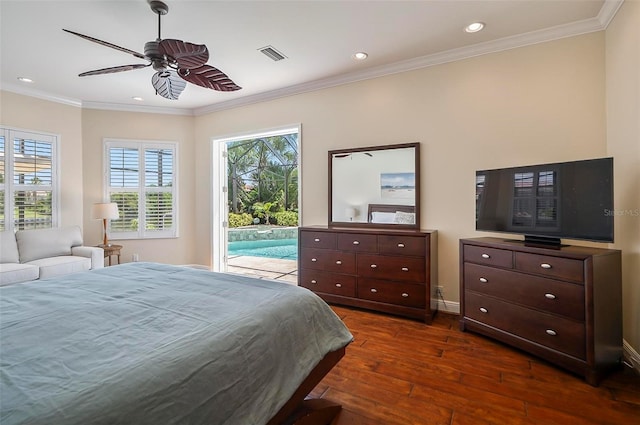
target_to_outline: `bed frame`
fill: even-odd
[[[346,349],[344,348],[328,353],[311,372],[298,388],[293,395],[280,410],[266,425],[329,425],[341,409],[341,405],[324,399],[307,399],[306,397],[313,389],[339,361],[345,354]]]
[[[415,213],[415,206],[409,205],[382,204],[368,204],[368,212],[367,219],[370,224],[372,220],[372,212],[384,212],[395,213],[396,211],[400,211],[408,213]]]

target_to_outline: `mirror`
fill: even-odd
[[[419,143],[400,144],[328,151],[329,181],[329,226],[350,226],[420,228],[420,190]]]

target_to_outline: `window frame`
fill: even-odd
[[[178,204],[179,200],[178,185],[178,172],[179,156],[178,143],[170,141],[147,141],[105,138],[103,142],[103,198],[104,202],[111,202],[111,194],[136,192],[138,196],[138,230],[128,232],[113,232],[112,227],[113,220],[108,220],[107,232],[110,240],[127,240],[166,239],[179,237],[179,223]],[[110,187],[111,163],[110,150],[113,148],[134,149],[138,151],[138,162],[139,178],[137,187]],[[151,149],[171,150],[173,156],[172,167],[172,185],[161,189],[154,187],[145,187],[146,178],[145,157],[146,151]],[[167,230],[146,230],[146,194],[152,192],[165,192],[172,193],[172,208],[173,222],[171,228]]]
[[[510,215],[510,224],[509,229],[521,231],[534,230],[558,231],[560,228],[561,209],[560,196],[561,187],[559,183],[560,179],[560,168],[553,166],[545,165],[515,172],[512,179],[511,190],[512,197]],[[522,224],[517,222],[516,211],[522,209],[516,205],[522,202],[530,202],[531,218],[530,224]],[[553,201],[555,214],[554,220],[547,220],[541,219],[540,215],[541,203],[544,201]],[[518,175],[522,175],[531,174],[531,178],[530,193],[520,194],[517,193],[518,182]],[[545,188],[551,186],[553,189],[552,194],[547,194],[541,193],[540,188]],[[550,185],[545,183],[549,174],[552,176]],[[543,183],[543,177],[546,179]]]
[[[0,225],[4,231],[15,231],[19,229],[52,228],[59,227],[60,223],[61,194],[60,185],[60,136],[55,134],[2,126],[0,130],[0,134],[4,139],[4,182],[0,182],[0,192],[4,192],[4,226]],[[51,185],[15,184],[13,174],[15,169],[14,138],[30,140],[51,144]],[[44,191],[51,191],[51,218],[50,225],[44,226],[38,225],[27,227],[16,225],[14,212],[15,208],[15,193],[19,191]]]

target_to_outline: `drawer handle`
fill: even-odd
[[[409,297],[409,294],[407,293],[402,293],[402,295],[401,293],[402,297],[407,298]]]
[[[342,286],[342,284],[338,283],[335,284],[336,287],[341,288]]]
[[[489,280],[483,277],[481,277],[480,276],[479,281],[483,283],[487,283],[488,281]]]
[[[354,246],[355,245],[359,245],[360,243],[360,242],[356,240],[352,242]]]
[[[315,280],[311,280],[311,282],[309,283],[313,284],[317,284],[317,281]]]
[[[342,263],[342,261],[341,260],[338,260],[335,262],[337,265],[341,265]]]
[[[541,268],[546,269],[551,269],[552,267],[552,265],[547,263],[542,263],[540,266]]]
[[[397,245],[399,248],[403,248],[406,246],[402,243],[398,243]]]
[[[371,264],[370,267],[374,269],[378,267],[377,266],[376,264]]]
[[[313,262],[317,262],[317,259],[316,258],[312,258],[311,261]]]
[[[556,299],[556,296],[555,295],[550,293],[546,293],[545,296],[548,299]]]
[[[370,292],[375,293],[379,292],[376,290],[378,289],[373,288],[372,289],[371,287]]]
[[[314,238],[314,242],[320,242],[320,238]]]
[[[403,272],[407,272],[410,270],[406,267],[402,267],[401,271],[402,270]]]
[[[486,308],[482,307],[479,309],[482,313],[488,313],[488,310]]]
[[[556,336],[557,334],[557,332],[551,329],[547,329],[546,332],[548,335],[552,336]]]
[[[487,259],[491,258],[489,254],[484,253],[480,256],[482,256],[482,258]]]

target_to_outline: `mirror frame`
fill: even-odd
[[[367,147],[333,150],[328,151],[328,219],[329,227],[357,227],[367,228],[406,229],[420,229],[420,186],[421,177],[420,168],[420,142],[384,145]],[[343,222],[333,221],[333,157],[337,154],[345,154],[369,151],[378,151],[398,149],[403,149],[406,148],[414,148],[415,195],[414,203],[415,213],[415,224],[398,224],[380,223],[358,222]]]

